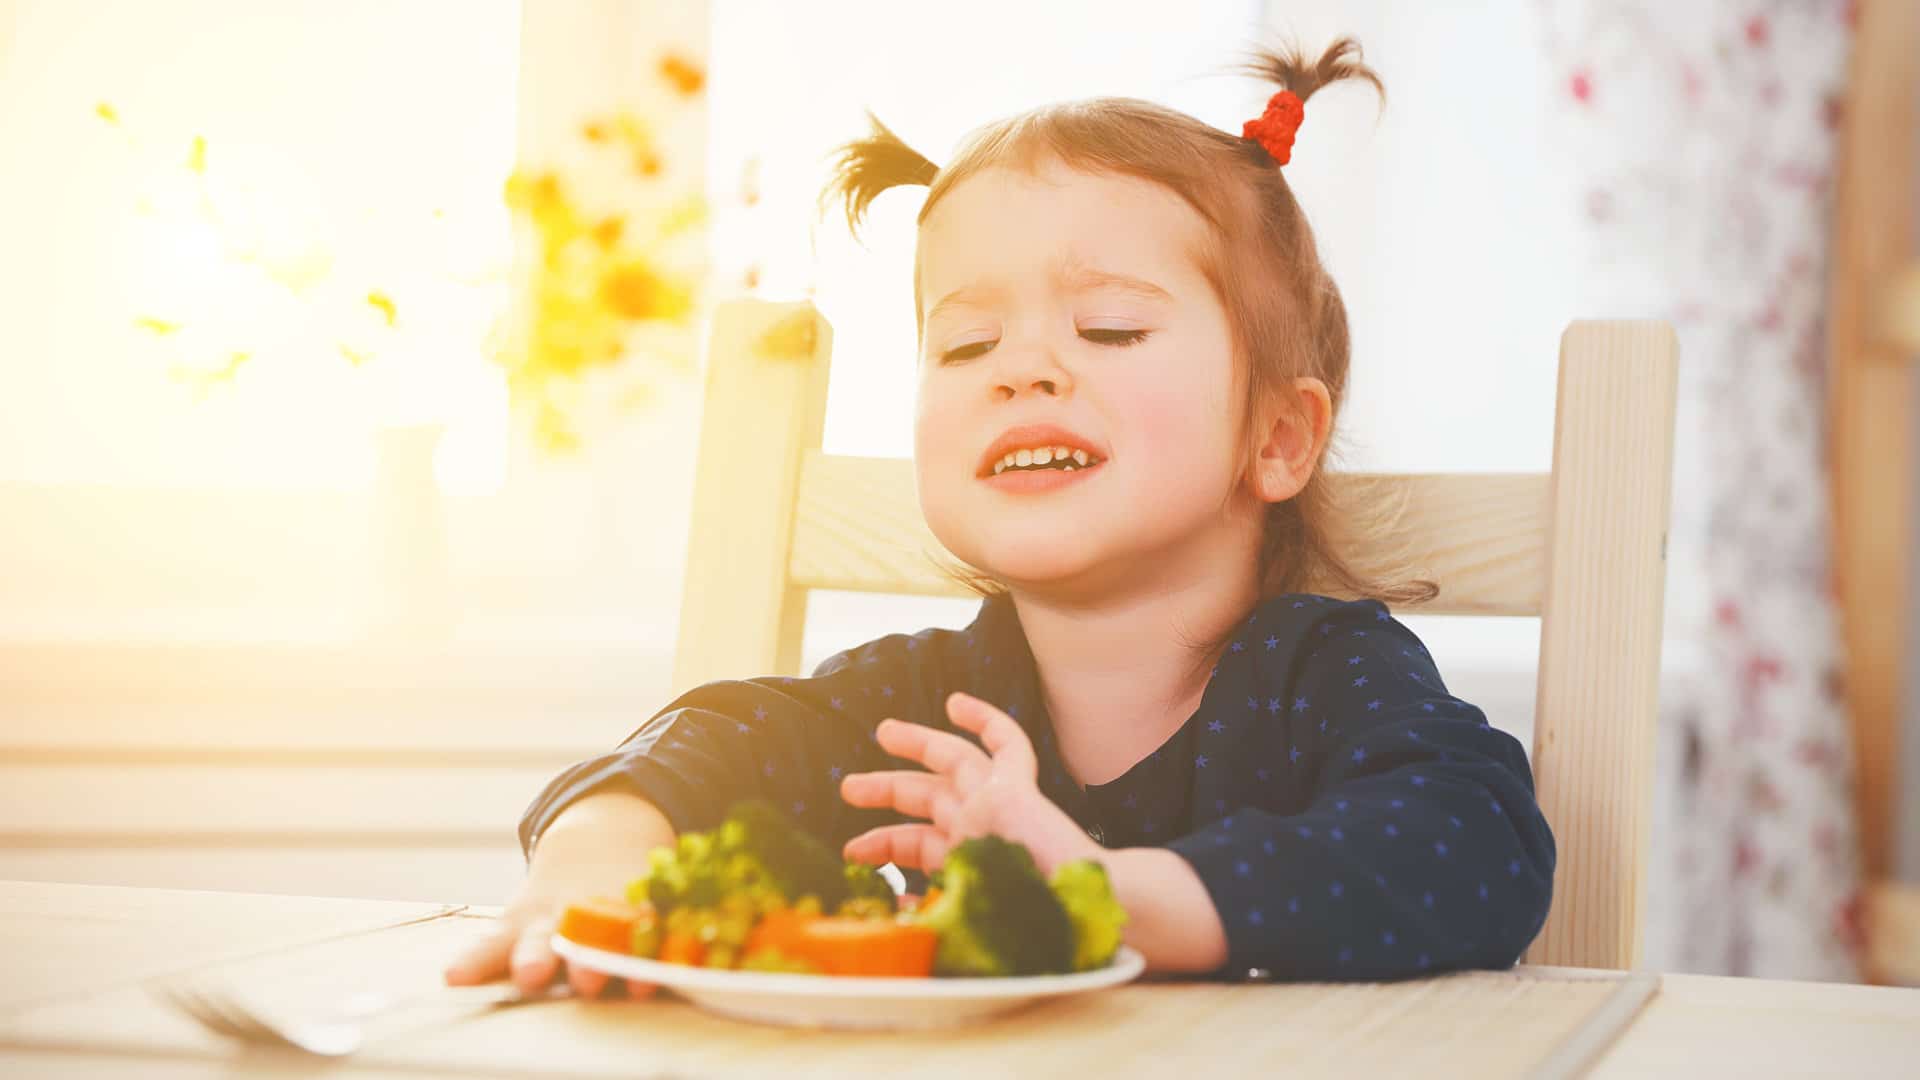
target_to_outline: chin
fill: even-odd
[[[1031,509],[1010,509],[989,501],[962,499],[922,502],[922,511],[935,537],[957,558],[1003,582],[1035,586],[1073,583],[1095,575],[1112,552],[1096,538],[1104,527],[1089,514],[1038,505]]]
[[[1079,548],[1073,545],[1078,538],[1053,536],[1028,538],[1016,534],[994,538],[991,542],[965,545],[965,550],[950,548],[965,561],[1003,583],[1029,591],[1043,591],[1050,587],[1083,583],[1097,575],[1101,564],[1096,552],[1081,542]]]

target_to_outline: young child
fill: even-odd
[[[1046,107],[979,129],[944,168],[923,159],[884,129],[846,148],[835,185],[854,227],[882,189],[928,183],[914,273],[921,345],[915,460],[922,510],[939,541],[994,582],[969,628],[890,635],[828,658],[810,678],[761,678],[705,684],[668,704],[615,751],[566,770],[533,802],[519,828],[530,876],[497,933],[449,968],[449,980],[544,982],[556,964],[544,941],[555,905],[591,891],[619,891],[651,845],[714,824],[738,797],[765,796],[854,859],[931,870],[958,840],[991,832],[1028,845],[1043,872],[1081,856],[1102,860],[1131,919],[1125,937],[1157,970],[1239,977],[1256,968],[1290,979],[1372,979],[1514,963],[1546,916],[1556,852],[1520,745],[1447,690],[1426,650],[1383,604],[1431,598],[1432,583],[1387,581],[1343,559],[1336,538],[1368,527],[1332,499],[1320,470],[1348,370],[1348,329],[1343,305],[1283,175],[1305,100],[1337,79],[1380,83],[1349,39],[1307,64],[1296,54],[1262,54],[1258,69],[1283,87],[1238,137],[1142,100],[1104,99]],[[576,971],[575,987],[595,993],[602,979]],[[1315,585],[1363,599],[1342,602],[1308,590]]]

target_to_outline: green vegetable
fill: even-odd
[[[897,903],[893,898],[883,899],[875,897],[853,897],[842,903],[834,914],[845,917],[876,919],[892,917],[897,911]]]
[[[962,842],[948,852],[942,870],[942,891],[935,901],[916,912],[913,921],[937,930],[941,936],[934,969],[940,975],[993,976],[1063,973],[1071,970],[1075,952],[1074,927],[1064,906],[1039,872],[1026,848],[991,835]]]
[[[629,902],[649,902],[662,914],[681,906],[709,907],[715,904],[729,889],[730,882],[723,880],[722,863],[715,856],[712,838],[708,833],[691,832],[679,835],[673,848],[661,847],[649,851],[647,874],[628,888]]]
[[[804,959],[789,956],[777,949],[769,947],[748,952],[741,958],[739,970],[769,972],[817,974],[819,969]]]
[[[1056,869],[1051,881],[1051,889],[1063,905],[1072,924],[1074,940],[1073,970],[1084,971],[1106,966],[1119,947],[1128,915],[1113,894],[1107,872],[1101,863],[1087,858],[1063,864]]]
[[[814,895],[823,908],[833,911],[858,890],[863,896],[871,887],[867,874],[885,888],[886,882],[869,868],[850,869],[842,859],[768,803],[756,800],[735,805],[717,829],[682,833],[671,848],[659,847],[649,853],[646,874],[628,887],[629,902],[650,902],[664,917],[683,907],[708,909],[731,903],[734,911],[758,915]]]
[[[874,866],[847,861],[844,865],[844,876],[850,899],[874,899],[893,904],[896,898],[891,885]]]
[[[734,860],[736,874],[747,874],[774,888],[789,902],[803,895],[816,895],[825,909],[834,909],[849,896],[843,858],[762,799],[735,804],[717,831],[719,851],[748,858]]]
[[[658,953],[661,939],[661,929],[658,917],[649,910],[634,922],[629,948],[633,955],[650,959],[654,958]]]

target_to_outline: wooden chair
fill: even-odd
[[[1558,837],[1559,855],[1552,915],[1528,954],[1529,962],[1626,969],[1638,962],[1661,634],[1678,343],[1665,323],[1577,321],[1562,338],[1551,474],[1341,475],[1340,482],[1376,484],[1405,497],[1404,533],[1442,592],[1426,613],[1541,616],[1542,630],[1533,761],[1541,804]],[[945,553],[921,519],[910,460],[827,455],[821,449],[832,331],[810,304],[736,301],[719,306],[712,334],[675,675],[675,693],[710,680],[758,674],[797,674],[808,589],[968,596],[927,557]]]
[[[1920,58],[1920,6],[1900,0],[1867,0],[1859,6],[1843,107],[1830,249],[1831,307],[1828,318],[1827,418],[1834,577],[1845,667],[1844,688],[1853,744],[1853,795],[1866,895],[1866,976],[1875,981],[1920,986],[1920,837],[1910,833],[1920,780],[1914,749],[1902,750],[1913,692],[1910,617],[1914,568],[1914,358],[1920,356],[1920,208]]]

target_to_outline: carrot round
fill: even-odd
[[[705,946],[694,934],[686,932],[668,932],[661,941],[658,959],[662,962],[698,967],[703,965],[705,957]]]
[[[823,916],[781,908],[769,912],[756,923],[750,932],[746,942],[746,951],[752,952],[770,948],[790,956],[796,955],[796,944],[802,927]]]
[[[931,974],[938,943],[938,932],[928,927],[898,923],[891,920],[847,917],[823,917],[804,920],[789,928],[789,938],[775,945],[782,951],[812,963],[821,973],[833,975],[923,977]]]
[[[567,905],[558,923],[558,931],[561,936],[583,945],[612,952],[625,953],[630,950],[634,925],[641,914],[641,909],[623,901],[607,897],[596,897],[585,901]]]

